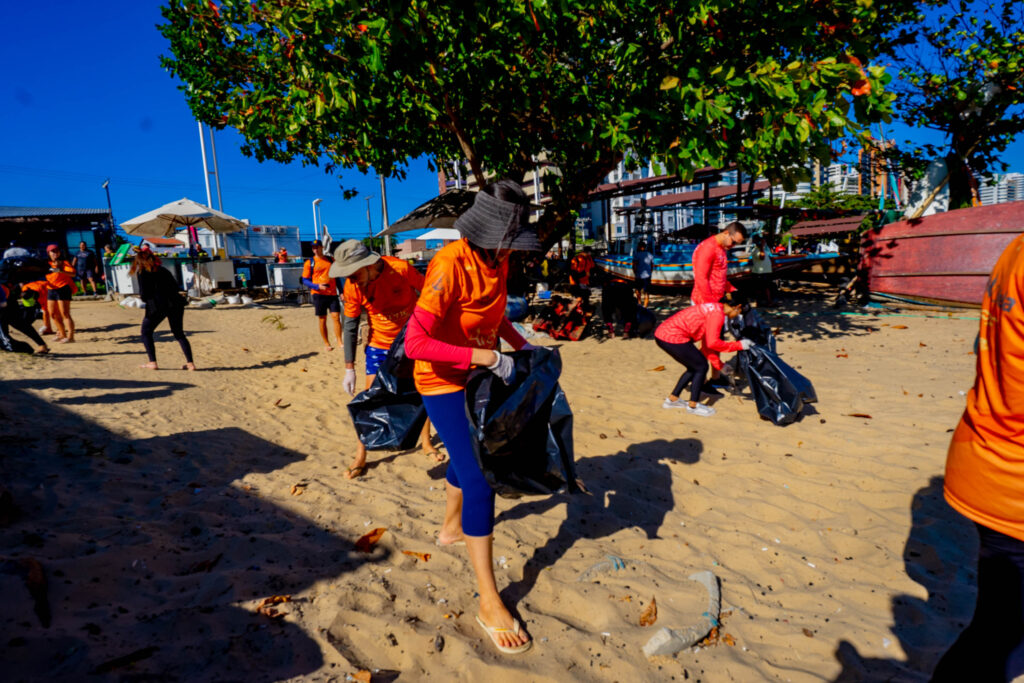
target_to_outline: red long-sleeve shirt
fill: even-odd
[[[718,370],[723,366],[718,352],[738,351],[742,349],[742,345],[739,341],[731,342],[722,340],[720,334],[725,318],[723,305],[717,302],[694,305],[677,312],[661,324],[655,331],[655,337],[666,343],[679,344],[690,342],[703,341],[702,351],[712,366]]]
[[[716,236],[711,236],[700,243],[693,253],[692,261],[694,284],[691,299],[692,304],[718,303],[725,294],[737,290],[727,281],[727,252],[717,241]]]

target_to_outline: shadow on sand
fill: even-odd
[[[977,539],[973,524],[950,508],[943,498],[943,478],[935,475],[928,485],[915,493],[911,506],[912,526],[903,554],[907,575],[927,590],[928,600],[905,594],[895,596],[892,601],[893,631],[906,655],[906,660],[863,657],[849,641],[841,641],[835,655],[844,668],[836,679],[836,683],[887,681],[926,681],[941,657],[970,620],[976,596],[976,577]]]
[[[507,604],[514,604],[527,595],[534,586],[542,570],[552,566],[570,550],[576,541],[583,539],[597,540],[609,537],[622,530],[637,527],[650,539],[655,539],[667,513],[674,508],[671,469],[659,459],[671,458],[685,464],[696,464],[704,447],[699,440],[690,438],[668,441],[662,439],[628,446],[626,450],[607,456],[585,458],[577,462],[577,472],[590,491],[589,495],[556,496],[522,503],[500,514],[495,523],[541,514],[563,503],[567,505],[566,517],[556,533],[525,562],[522,580],[508,584],[501,594]]]
[[[6,491],[0,491],[0,592],[4,597],[0,650],[5,680],[266,681],[304,677],[324,665],[320,647],[299,626],[245,609],[237,603],[298,592],[316,582],[386,558],[386,553],[354,554],[352,541],[265,500],[255,486],[238,481],[247,474],[271,472],[306,457],[232,427],[132,441],[23,390],[55,386],[53,381],[0,382],[0,424],[4,425],[4,446],[0,451],[0,474]],[[165,394],[187,385],[113,381],[102,385],[111,392],[135,389],[130,400]],[[34,583],[27,570],[36,561],[41,569]],[[295,603],[281,606],[285,612],[303,609]]]

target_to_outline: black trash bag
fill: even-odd
[[[765,347],[772,353],[776,353],[776,341],[770,325],[764,321],[757,309],[746,307],[745,311],[735,318],[726,318],[726,326],[736,340],[746,338],[758,345]]]
[[[766,346],[756,344],[748,350],[738,352],[740,370],[745,374],[760,415],[778,425],[787,425],[797,420],[803,409],[804,404],[817,401],[816,394],[810,381],[779,358],[777,354]]]
[[[655,314],[647,308],[638,305],[636,316],[636,325],[634,329],[633,336],[638,337],[644,337],[653,332],[657,325],[657,318]]]
[[[479,369],[471,374],[466,387],[467,407],[473,431],[475,453],[483,474],[498,495],[508,498],[517,498],[523,495],[549,495],[559,492],[580,493],[574,462],[572,434],[572,413],[564,393],[558,383],[562,363],[556,349],[536,348],[511,354],[515,364],[515,377],[509,386],[490,371]]]
[[[406,356],[404,348],[405,327],[393,343],[370,388],[356,395],[348,404],[348,409],[359,439],[368,450],[407,450],[415,446],[427,417],[426,410],[412,378],[413,360]]]
[[[35,281],[44,280],[50,269],[49,264],[42,260],[31,257],[10,257],[5,259],[0,259],[0,283],[9,283],[22,284]]]

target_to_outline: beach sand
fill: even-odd
[[[1,485],[14,504],[0,504],[0,651],[6,680],[91,680],[341,681],[365,669],[377,680],[596,681],[923,680],[973,611],[975,544],[972,527],[942,502],[941,485],[946,448],[973,379],[977,312],[838,315],[815,296],[796,296],[769,313],[783,358],[813,381],[819,400],[799,422],[783,428],[760,419],[749,397],[725,396],[709,420],[660,408],[680,369],[650,340],[588,339],[561,345],[564,389],[575,413],[576,464],[592,495],[498,500],[494,554],[499,584],[536,642],[525,656],[501,656],[475,623],[474,578],[463,548],[437,547],[433,541],[443,515],[445,468],[419,452],[371,452],[369,472],[356,482],[343,478],[356,443],[342,391],[342,351],[323,353],[310,306],[189,310],[184,318],[201,372],[180,371],[181,353],[164,325],[157,339],[159,372],[138,369],[146,359],[137,333],[142,312],[103,302],[75,302],[78,344],[58,346],[50,357],[0,356]],[[640,648],[661,627],[687,627],[707,608],[704,589],[686,577],[705,568],[720,577],[723,610],[718,639],[700,648],[647,660]],[[611,555],[642,564],[581,583],[580,574]],[[374,528],[387,528],[371,553],[357,551],[354,541]],[[653,597],[659,606],[656,625],[641,628],[638,619]],[[257,609],[271,596],[290,596],[289,601]],[[671,313],[672,300],[660,298],[661,313]]]

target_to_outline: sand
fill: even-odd
[[[783,428],[760,420],[749,397],[725,396],[710,420],[660,408],[679,373],[653,341],[591,338],[561,345],[564,387],[575,413],[576,464],[592,495],[498,500],[495,553],[499,584],[536,641],[532,652],[519,656],[499,655],[475,624],[474,580],[463,548],[438,548],[433,541],[443,514],[445,468],[420,453],[371,452],[369,471],[356,482],[343,478],[356,442],[341,388],[342,352],[323,353],[310,306],[189,310],[184,318],[201,372],[178,371],[183,358],[166,328],[158,336],[158,372],[137,369],[146,360],[137,331],[142,312],[103,302],[75,303],[78,343],[57,347],[51,357],[0,356],[0,473],[13,505],[0,505],[0,648],[6,680],[342,681],[364,669],[376,680],[598,681],[923,680],[973,611],[973,529],[941,500],[945,450],[973,379],[976,312],[838,315],[813,295],[800,295],[769,313],[783,357],[813,381],[820,399],[799,422]],[[640,648],[659,627],[686,627],[705,610],[704,589],[686,577],[706,568],[721,579],[723,612],[719,638],[703,647],[647,660]],[[648,570],[613,572],[596,582],[577,579],[611,554]],[[371,553],[356,551],[355,539],[380,526],[388,529]],[[659,607],[655,626],[638,626],[652,596]],[[271,596],[288,596],[290,601],[258,609]],[[679,303],[660,297],[662,315]]]

